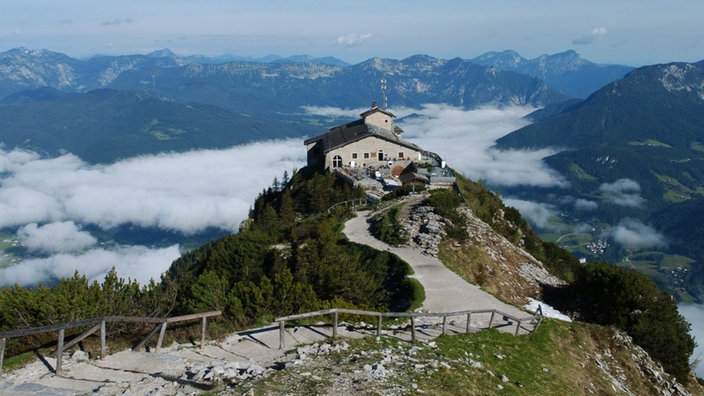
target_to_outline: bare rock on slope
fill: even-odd
[[[494,231],[490,226],[480,219],[467,206],[457,209],[467,218],[469,239],[461,243],[443,239],[446,235],[444,230],[447,220],[436,214],[427,203],[410,201],[408,210],[402,211],[401,223],[406,234],[410,236],[409,243],[426,254],[440,257],[446,265],[469,281],[477,284],[487,291],[517,305],[524,305],[529,297],[540,299],[543,285],[556,286],[565,283],[549,273],[542,263],[521,247],[516,245]]]

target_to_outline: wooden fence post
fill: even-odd
[[[540,325],[543,318],[543,316],[540,316],[538,319],[538,321],[533,330],[533,332],[536,332],[538,329]]]
[[[517,324],[516,330],[514,336],[518,336],[521,324],[521,321],[519,320],[518,319]]]
[[[380,337],[381,333],[382,321],[382,315],[379,315],[377,319],[377,337]]]
[[[279,349],[283,349],[285,345],[285,323],[284,321],[280,321],[279,324],[280,336]]]
[[[492,311],[489,323],[488,329],[491,329],[495,314],[495,311]]]
[[[414,316],[411,316],[411,342],[414,343],[416,342],[415,322],[414,317]]]
[[[156,347],[156,353],[159,353],[161,348],[167,326],[167,322],[162,322],[160,332]]]
[[[468,333],[470,332],[471,314],[472,313],[467,313],[466,328],[466,333]]]
[[[56,361],[55,374],[60,377],[62,373],[62,360],[64,348],[64,329],[60,329],[58,335],[58,343],[56,355]]]
[[[201,323],[202,321],[201,338],[200,347],[201,351],[204,347],[206,334],[206,332],[207,319],[205,316],[203,317]]]
[[[3,368],[4,353],[6,338],[0,338],[0,375],[3,371],[2,366]]]
[[[333,315],[333,325],[332,334],[333,342],[337,336],[338,317],[338,313],[336,310]]]
[[[447,316],[445,315],[443,315],[442,333],[442,335],[444,335],[446,334],[447,320]]]
[[[103,318],[103,320],[101,320],[100,329],[100,355],[101,359],[105,359],[107,355],[106,340],[106,322]]]

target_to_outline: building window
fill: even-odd
[[[357,153],[352,153],[352,159],[356,159],[358,158]]]
[[[403,152],[399,152],[398,154],[398,158],[401,159],[405,158],[404,157],[404,153]]]
[[[378,161],[384,161],[385,157],[384,156],[383,150],[379,150],[378,153]]]
[[[368,152],[365,152],[364,154],[364,158],[367,159],[371,158],[370,157]]]
[[[343,165],[341,156],[337,155],[336,155],[333,157],[332,166],[334,168],[342,167]]]

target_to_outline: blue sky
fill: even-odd
[[[419,1],[415,0],[369,1],[268,0],[264,1],[214,0],[24,0],[4,2],[0,16],[0,51],[22,46],[33,49],[45,48],[78,57],[100,54],[144,53],[167,47],[181,55],[195,54],[216,55],[227,53],[244,56],[291,55],[335,56],[353,64],[372,57],[404,58],[417,53],[443,58],[473,58],[487,51],[512,49],[529,58],[574,49],[587,59],[599,63],[616,63],[636,66],[674,61],[696,61],[704,59],[704,2],[700,0],[577,0]]]

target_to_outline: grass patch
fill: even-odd
[[[408,235],[405,234],[399,222],[399,215],[401,211],[402,205],[395,205],[379,213],[370,219],[371,223],[370,229],[373,235],[378,239],[390,245],[400,245],[406,243],[408,240]]]
[[[573,173],[577,179],[589,181],[593,181],[597,180],[597,178],[591,175],[578,165],[574,163],[572,163],[569,167],[569,171]]]
[[[410,301],[410,305],[407,310],[411,312],[421,307],[426,297],[424,289],[422,285],[417,279],[413,278],[409,278],[409,282],[411,286],[412,291],[412,295]]]
[[[2,367],[3,371],[12,371],[23,367],[37,359],[35,352],[26,352],[21,354],[4,359]]]

